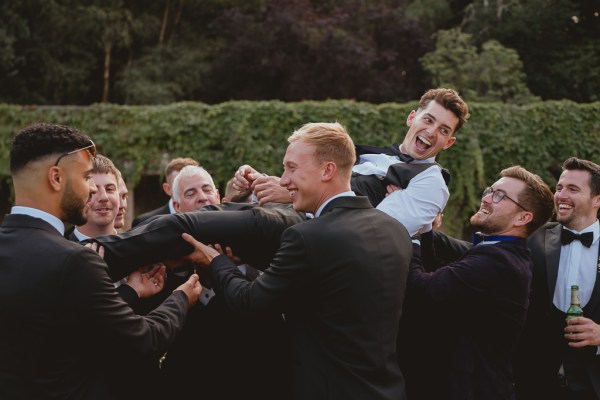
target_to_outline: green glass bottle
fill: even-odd
[[[583,316],[583,311],[580,305],[579,289],[578,285],[571,285],[571,302],[570,306],[567,311],[567,319]]]

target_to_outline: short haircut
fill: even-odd
[[[44,123],[38,123],[27,126],[16,135],[13,140],[10,152],[10,169],[12,174],[18,173],[21,170],[30,162],[36,161],[51,155],[57,156],[82,148],[91,144],[91,139],[75,128],[67,126]]]
[[[111,160],[103,155],[98,154],[92,161],[92,174],[113,174],[118,182],[120,173],[115,166]]]
[[[600,165],[599,165],[588,160],[579,159],[575,157],[571,157],[564,162],[562,166],[563,170],[581,170],[588,171],[590,175],[589,185],[591,190],[591,195],[594,196],[600,194]]]
[[[421,98],[419,102],[418,109],[424,109],[432,100],[444,107],[446,109],[451,111],[458,118],[458,122],[454,132],[457,131],[466,123],[470,116],[468,109],[468,106],[455,90],[446,88],[429,89]]]
[[[500,176],[514,178],[524,182],[526,187],[518,194],[518,201],[525,209],[533,214],[532,221],[527,224],[527,234],[529,235],[547,222],[552,217],[554,210],[553,194],[550,188],[539,176],[528,171],[520,166],[513,166],[500,171]]]
[[[172,172],[179,171],[186,166],[190,165],[199,166],[199,162],[191,158],[186,158],[178,157],[180,158],[175,158],[170,161],[167,165],[165,169],[165,180],[169,177]]]
[[[172,190],[173,198],[178,204],[181,200],[181,195],[180,180],[184,177],[188,177],[199,176],[208,178],[213,189],[217,190],[216,189],[212,176],[203,168],[199,166],[195,165],[187,165],[181,169],[179,173],[176,177],[173,183]]]
[[[350,179],[352,168],[356,160],[356,154],[353,142],[343,126],[336,122],[334,123],[310,123],[306,124],[294,132],[288,139],[289,144],[298,141],[302,141],[314,146],[315,150],[314,156],[319,163],[330,161],[335,162],[340,173]]]

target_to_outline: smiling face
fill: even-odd
[[[453,135],[459,120],[457,116],[451,111],[432,100],[428,103],[426,107],[410,113],[407,122],[409,129],[402,144],[402,151],[419,160],[425,159],[436,156],[440,152],[452,146],[456,139]]]
[[[314,146],[300,140],[292,143],[288,146],[283,162],[284,170],[280,180],[280,185],[287,189],[291,197],[294,209],[298,211],[315,213],[318,208],[324,201],[327,197],[324,193],[321,180],[323,173],[323,168],[317,161],[314,155],[315,150]]]
[[[526,212],[509,199],[505,197],[497,203],[492,202],[492,194],[488,194],[481,199],[480,209],[471,217],[470,221],[472,225],[476,230],[488,235],[505,235],[512,234],[520,213]],[[518,202],[518,194],[525,189],[525,183],[521,180],[509,177],[503,177],[496,182],[491,187],[496,191],[503,191],[509,197]]]
[[[580,231],[592,224],[597,218],[598,205],[600,202],[600,195],[592,196],[590,185],[590,179],[591,175],[589,171],[573,169],[575,170],[564,170],[561,175],[557,184],[554,196],[554,201],[556,212],[556,219],[567,228]]]
[[[178,212],[185,212],[197,210],[209,204],[220,204],[220,198],[218,190],[214,187],[210,176],[202,174],[196,174],[189,176],[183,175],[178,178],[178,185],[175,189],[179,191],[179,201],[174,199],[173,205]]]
[[[87,211],[87,227],[105,233],[114,233],[114,223],[119,207],[119,196],[117,178],[113,173],[94,173],[92,178],[97,188],[86,207]]]
[[[122,178],[118,178],[119,206],[118,211],[115,219],[114,226],[117,229],[121,229],[125,224],[125,217],[128,206],[127,200],[128,198],[128,190],[124,181]]]

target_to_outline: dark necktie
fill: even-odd
[[[561,232],[561,244],[564,245],[571,243],[574,240],[578,240],[585,246],[589,248],[593,241],[593,232],[588,232],[580,234],[577,234],[569,230],[563,228]]]
[[[409,163],[415,160],[414,159],[414,158],[407,154],[403,153],[401,153],[399,149],[399,145],[395,143],[387,147],[388,152],[395,156],[399,157],[399,159],[405,163]]]

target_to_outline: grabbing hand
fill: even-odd
[[[583,317],[575,317],[577,318],[568,319],[566,328],[564,329],[565,333],[565,337],[568,341],[569,346],[572,347],[578,348],[586,346],[600,346],[600,325],[596,324],[593,320]]]
[[[164,287],[164,278],[166,267],[163,265],[155,265],[149,272],[143,273],[142,271],[144,267],[139,268],[130,274],[127,279],[127,284],[135,290],[140,298],[144,298],[152,296],[160,292]]]
[[[202,243],[196,240],[190,235],[186,233],[182,233],[182,238],[194,247],[194,251],[183,258],[192,262],[196,265],[203,267],[208,267],[210,264],[213,258],[219,255],[219,252],[213,248]]]
[[[196,274],[192,274],[188,280],[177,288],[175,291],[180,290],[184,292],[187,295],[190,307],[194,306],[198,301],[202,288],[201,284],[199,282],[199,276]]]

